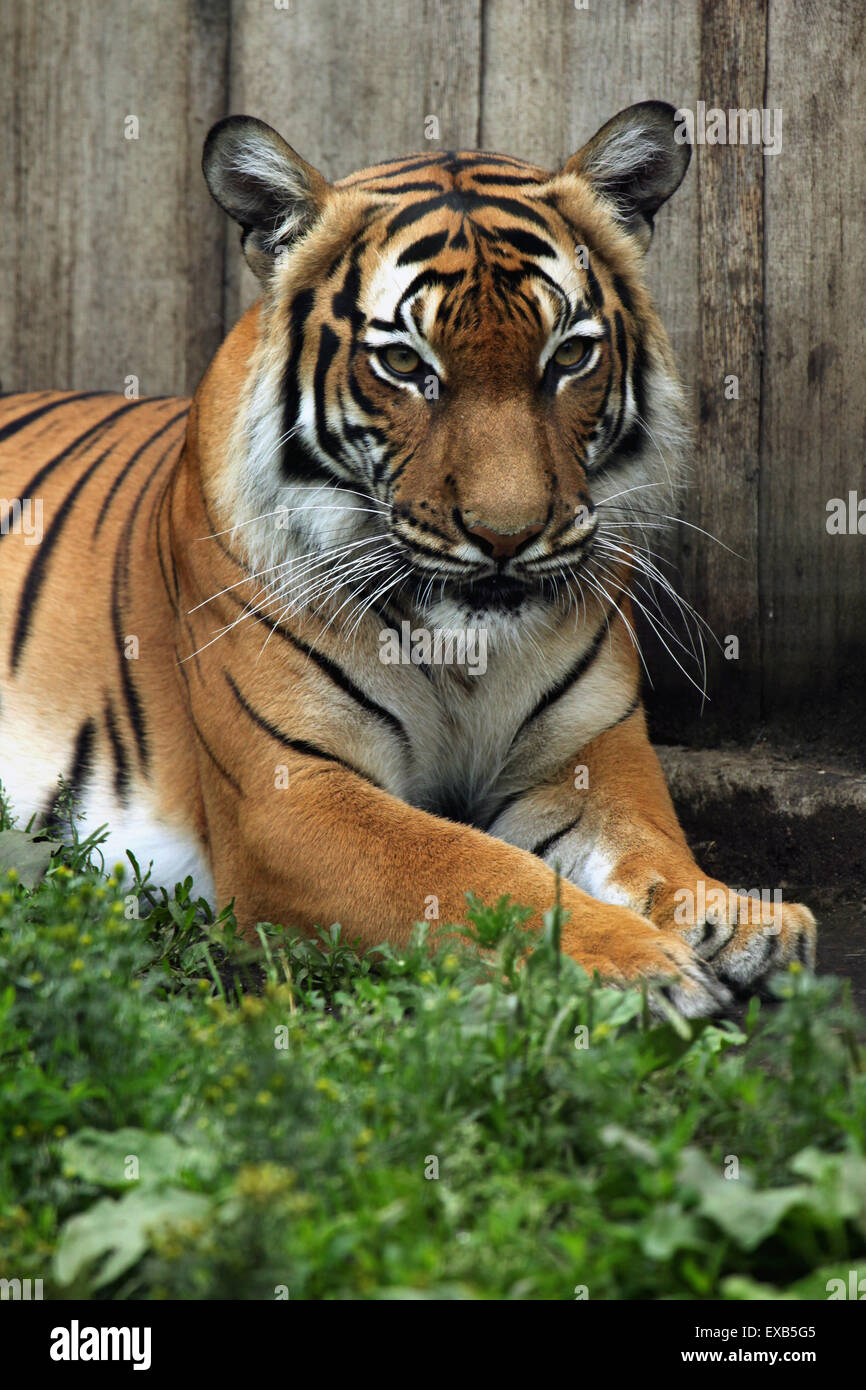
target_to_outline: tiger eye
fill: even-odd
[[[398,374],[407,375],[416,371],[420,365],[421,360],[417,352],[404,344],[393,344],[384,349],[383,356],[386,363],[391,370]]]
[[[560,345],[554,354],[554,360],[560,367],[573,367],[579,364],[588,353],[589,347],[585,339],[574,337]]]

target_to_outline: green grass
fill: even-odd
[[[187,883],[168,892],[152,890],[130,866],[104,876],[93,840],[56,850],[42,878],[25,835],[0,840],[0,854],[21,867],[0,873],[0,1277],[43,1278],[46,1297],[245,1299],[387,1297],[594,1299],[825,1297],[828,1278],[866,1273],[866,1072],[860,1047],[865,1021],[853,1013],[840,982],[793,972],[776,980],[777,1004],[750,1007],[744,1026],[655,1021],[642,994],[605,989],[559,953],[556,913],[541,939],[527,939],[515,908],[475,909],[474,933],[487,955],[448,935],[360,958],[332,927],[314,945],[273,926],[262,926],[258,952],[238,940],[230,911],[215,922]]]

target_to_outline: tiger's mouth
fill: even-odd
[[[529,580],[502,574],[490,574],[474,580],[465,581],[450,586],[450,596],[467,608],[486,611],[515,612],[531,599],[539,599],[542,594],[541,586]]]

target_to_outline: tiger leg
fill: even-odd
[[[581,752],[558,790],[562,822],[574,822],[563,836],[555,836],[541,847],[547,864],[559,859],[564,873],[599,900],[623,905],[688,942],[725,982],[741,989],[759,984],[772,972],[793,959],[814,967],[816,923],[807,906],[770,901],[770,891],[748,895],[704,874],[694,859],[679,824],[656,753],[648,740],[643,712],[639,707],[627,720],[597,738]]]
[[[257,921],[266,920],[309,930],[339,921],[350,939],[359,938],[365,949],[387,940],[400,948],[408,942],[412,923],[423,918],[431,895],[438,900],[439,921],[465,925],[467,890],[491,904],[506,894],[535,911],[526,926],[537,930],[555,897],[555,874],[536,857],[469,826],[446,821],[398,800],[342,766],[298,759],[282,792],[263,794],[241,780],[232,811],[223,787],[219,796],[207,797],[214,878],[221,901],[234,894],[238,918],[249,934]],[[561,882],[562,904],[569,915],[562,932],[562,949],[588,970],[617,983],[642,980],[670,982],[669,996],[681,1012],[693,1016],[716,1012],[728,1003],[728,995],[680,935],[659,931],[628,907],[597,902],[574,885]]]

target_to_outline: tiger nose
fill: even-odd
[[[467,533],[477,540],[486,554],[496,559],[507,559],[512,557],[529,541],[544,529],[544,522],[538,522],[512,533],[499,532],[483,524],[466,526]]]

